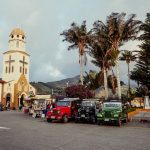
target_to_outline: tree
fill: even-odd
[[[119,47],[123,45],[127,41],[136,39],[137,35],[137,34],[139,31],[139,27],[141,23],[141,21],[137,20],[135,20],[136,15],[135,14],[131,14],[126,20],[125,18],[126,14],[124,13],[112,13],[111,15],[107,17],[107,21],[106,25],[108,29],[108,38],[106,38],[110,41],[111,45],[111,49],[110,49],[108,54],[112,56],[113,56],[112,62],[116,64],[117,82],[118,91],[118,95],[121,99],[121,92],[120,83],[118,63]]]
[[[104,83],[105,93],[105,99],[109,98],[108,97],[108,90],[107,75],[107,71],[108,71],[110,66],[110,62],[108,57],[107,52],[109,50],[110,46],[109,40],[106,40],[107,36],[108,33],[107,28],[104,23],[100,21],[96,21],[95,23],[94,21],[92,32],[92,36],[90,40],[89,47],[90,45],[90,53],[89,53],[94,59],[93,58],[92,63],[96,65],[96,66],[100,68],[99,77],[99,84],[100,84]]]
[[[70,43],[71,44],[68,48],[68,50],[73,49],[79,49],[79,56],[80,72],[80,79],[82,86],[83,84],[83,64],[86,64],[86,56],[85,49],[88,48],[88,44],[87,44],[89,39],[88,37],[90,34],[90,32],[87,32],[86,24],[86,20],[85,22],[84,20],[80,27],[76,23],[72,23],[71,26],[71,28],[62,32],[60,35],[64,36],[63,42],[64,41],[66,41]]]
[[[150,13],[147,13],[147,17],[146,18],[145,23],[141,24],[140,28],[141,30],[142,31],[143,31],[139,38],[142,42],[142,44],[138,47],[140,47],[140,51],[138,53],[138,60],[136,62],[137,64],[135,65],[136,67],[132,73],[131,72],[132,79],[136,81],[142,86],[144,87],[142,88],[147,88],[148,90],[146,91],[150,91],[150,58],[149,60],[150,56]],[[136,73],[136,76],[133,74]],[[147,93],[148,95],[148,92]]]
[[[81,98],[79,99],[92,98],[94,96],[90,90],[88,89],[89,88],[83,85],[73,85],[68,87],[65,89],[65,90],[67,97],[74,98]]]
[[[97,71],[90,70],[89,73],[85,72],[86,74],[86,76],[84,76],[84,84],[87,86],[89,86],[87,87],[91,90],[97,90],[95,89],[99,88],[99,80],[98,82],[99,78],[99,73],[95,72]]]
[[[130,98],[131,89],[130,86],[130,63],[131,61],[135,61],[136,57],[135,54],[134,56],[132,51],[124,50],[124,52],[123,52],[121,57],[119,59],[122,61],[126,61],[128,68],[128,98]]]
[[[137,84],[139,89],[140,84],[140,80],[142,80],[142,72],[136,68],[134,68],[132,72],[131,70],[130,79],[135,81]]]
[[[115,95],[117,86],[117,78],[113,75],[109,75],[108,78],[108,86],[111,90],[112,88],[112,92],[114,96]],[[112,78],[113,78],[113,79],[112,80]],[[115,83],[112,83],[113,82]]]

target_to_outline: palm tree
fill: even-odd
[[[89,87],[90,90],[95,90],[100,87],[99,86],[98,78],[99,80],[98,76],[99,78],[99,73],[95,72],[97,71],[90,70],[89,73],[85,72],[86,74],[84,77],[84,84]]]
[[[132,54],[134,53],[132,51],[124,50],[124,52],[123,52],[121,57],[119,59],[122,61],[126,61],[128,68],[128,98],[130,98],[130,92],[131,94],[130,85],[130,64],[132,60],[133,62],[136,58],[136,56]]]
[[[68,47],[68,50],[73,49],[77,49],[75,48],[79,49],[79,56],[80,72],[80,79],[82,86],[83,84],[83,67],[84,63],[86,66],[86,56],[85,49],[88,48],[88,44],[87,44],[89,39],[88,37],[90,34],[90,32],[87,32],[86,24],[86,20],[85,22],[84,20],[80,27],[76,23],[72,23],[71,26],[71,28],[62,32],[60,35],[63,35],[64,37],[63,41],[66,41],[72,44]]]
[[[126,14],[124,13],[112,13],[111,15],[107,17],[107,21],[106,25],[108,29],[108,38],[106,38],[110,41],[111,45],[111,48],[109,54],[114,56],[113,57],[112,61],[116,64],[117,81],[118,93],[119,98],[121,98],[121,89],[120,85],[119,70],[118,62],[119,48],[122,45],[126,42],[130,40],[132,40],[136,39],[137,34],[139,31],[139,27],[141,23],[141,21],[137,20],[135,20],[136,15],[135,14],[131,14],[126,20],[125,18]]]
[[[105,99],[109,98],[108,97],[108,91],[107,74],[108,69],[109,71],[110,63],[109,58],[107,56],[107,51],[110,47],[109,41],[104,39],[105,33],[107,36],[107,29],[103,23],[98,21],[93,24],[92,34],[93,32],[91,39],[90,37],[90,42],[89,44],[90,48],[90,52],[89,54],[94,58],[91,62],[100,68],[99,79],[99,84],[103,82],[104,80],[105,95]]]

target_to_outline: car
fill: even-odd
[[[65,123],[66,123],[70,120],[68,119],[74,119],[75,115],[76,111],[77,112],[79,105],[80,107],[81,100],[78,98],[63,98],[65,99],[59,100],[57,101],[55,105],[55,108],[52,109],[48,111],[46,116],[47,120],[47,122],[50,122],[54,120],[59,120]]]
[[[107,101],[104,101],[102,105],[102,109],[101,111],[97,113],[97,123],[100,124],[107,123],[111,122],[119,126],[121,126],[123,122],[126,123],[127,123],[128,119],[128,115],[126,106],[120,101],[122,100],[111,100]]]
[[[75,116],[75,120],[76,124],[78,122],[89,122],[94,124],[95,122],[96,124],[96,115],[98,111],[99,113],[100,107],[100,102],[97,100],[89,99],[85,99],[87,100],[83,100],[81,104],[81,106],[78,110],[78,111]]]

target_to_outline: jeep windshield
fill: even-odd
[[[65,107],[70,106],[71,102],[70,104],[70,101],[59,101],[55,104],[58,106],[62,106]]]
[[[85,102],[82,102],[82,106],[85,107],[90,107],[95,106],[94,102],[92,102],[86,101],[87,102],[83,101]]]
[[[102,107],[103,111],[105,109],[121,109],[122,108],[122,104],[118,102],[110,102],[106,103],[103,103],[103,109]]]

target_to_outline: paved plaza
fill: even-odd
[[[150,143],[149,145],[150,137],[150,123],[141,123],[138,121],[131,122],[120,127],[108,125],[106,126],[102,126],[86,124],[76,124],[72,122],[66,124],[60,123],[48,123],[44,120],[39,118],[33,118],[30,116],[17,111],[5,111],[0,113],[0,150],[146,150],[150,149]]]

